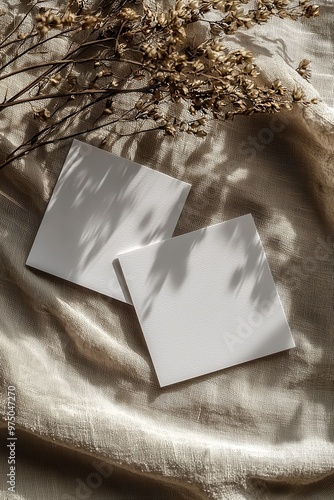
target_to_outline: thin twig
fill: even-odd
[[[23,42],[26,42],[28,39],[33,38],[39,33],[36,32],[31,32],[31,34],[27,35],[23,40],[21,39],[17,39],[9,41],[0,47],[1,49],[2,50],[7,47],[13,44],[19,44]]]
[[[29,102],[42,100],[54,98],[61,98],[75,96],[95,94],[102,94],[104,93],[110,95],[131,93],[148,92],[150,87],[140,87],[142,88],[126,89],[113,88],[111,89],[89,89],[76,92],[59,93],[51,94],[47,94],[34,96],[10,102],[8,101],[4,103],[0,104],[0,110],[5,108],[10,107]]]
[[[78,28],[71,28],[69,29],[64,31],[56,34],[48,38],[43,39],[38,42],[32,46],[30,47],[29,47],[9,61],[0,68],[0,71],[2,71],[7,67],[14,62],[15,62],[20,58],[27,53],[40,46],[51,40],[64,35],[72,31],[74,31]]]
[[[37,0],[28,10],[21,20],[17,26],[14,26],[14,27],[6,37],[0,43],[0,48],[3,49],[3,48],[8,45],[4,43],[19,29],[19,28],[24,22],[27,18],[30,13],[35,7],[38,3],[42,3],[41,0]]]
[[[0,195],[7,199],[8,200],[13,203],[20,208],[26,210],[23,206],[10,196],[2,191],[1,189],[0,191]]]
[[[96,61],[96,57],[90,57],[92,58],[80,59],[64,59],[41,63],[24,67],[11,72],[4,75],[0,76],[0,81],[20,73],[34,69],[35,69],[48,66],[56,66],[62,64],[69,64],[73,63],[76,64],[89,62],[94,61]],[[100,62],[102,60],[111,61],[111,59],[107,58],[99,58]]]
[[[94,100],[84,105],[81,109],[77,109],[68,115],[63,117],[57,121],[49,125],[35,134],[29,139],[24,143],[23,143],[18,147],[8,156],[6,160],[13,157],[17,152],[25,146],[30,145],[28,144],[33,144],[41,137],[49,135],[56,127],[58,127],[71,118],[78,115],[84,111],[85,111],[96,104],[108,98],[109,97],[105,95],[101,95]],[[63,108],[64,104],[63,104],[53,113],[52,117]]]
[[[80,135],[84,135],[91,132],[96,131],[100,129],[116,123],[120,123],[122,121],[122,117],[118,117],[118,118],[108,122],[92,128],[88,129],[84,131],[80,131],[73,133],[69,135],[51,139],[34,145],[29,148],[29,149],[24,151],[17,156],[8,158],[5,162],[0,165],[0,170],[9,164],[16,160],[21,158],[37,148],[45,146],[52,143],[52,144],[74,138]],[[131,112],[133,110],[128,110],[123,116]]]
[[[23,89],[9,99],[7,102],[11,102],[22,96],[24,94],[30,90],[42,80],[55,70],[54,66],[46,71]],[[80,54],[87,46],[89,46],[93,44],[90,42],[86,42],[72,51],[66,54],[65,59],[67,59],[77,52],[79,50],[80,50]],[[114,40],[114,37],[109,37],[103,40],[106,40],[104,41]],[[67,64],[62,64],[58,70],[60,70]],[[100,42],[100,40],[91,41],[95,43],[98,41]]]
[[[35,86],[36,86],[40,83],[39,93],[43,87],[43,80],[45,80],[48,75],[55,71],[60,71],[66,67],[66,64],[62,64],[59,66],[52,67],[40,75],[32,82],[26,87],[13,96],[10,100],[11,101],[19,97],[30,90]],[[74,39],[70,45],[70,47],[67,53],[64,57],[64,59],[68,59],[80,49],[80,46],[70,52],[70,49],[74,43]],[[85,38],[81,45],[82,47],[90,37],[96,30],[95,27]],[[80,55],[84,50],[84,49],[79,52]]]
[[[119,47],[119,41],[123,27],[126,25],[126,21],[124,21],[121,25],[118,32],[115,44],[115,50],[117,54]]]

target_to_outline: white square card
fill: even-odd
[[[130,302],[127,290],[118,267],[117,254],[171,237],[190,189],[190,185],[159,172],[79,141],[74,140],[54,190],[26,263],[31,266],[125,302]]]
[[[251,214],[237,218],[120,255],[119,259],[146,341],[161,386],[165,386],[294,347],[294,343],[266,258],[261,242]]]

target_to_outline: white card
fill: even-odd
[[[118,268],[119,264],[116,257],[120,253],[171,237],[190,189],[190,185],[159,172],[79,141],[74,140],[54,190],[26,263],[31,266],[122,301],[131,302],[121,274]]]
[[[231,366],[291,348],[295,346],[266,258],[261,242],[251,215],[245,215],[237,218],[120,255],[119,259],[147,344],[160,384],[164,386],[216,371]]]

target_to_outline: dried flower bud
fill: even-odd
[[[213,6],[216,9],[224,13],[226,12],[227,2],[223,0],[214,1]]]
[[[307,18],[319,16],[319,6],[317,5],[309,5],[311,6],[307,6],[305,10],[305,15]]]
[[[293,90],[292,94],[293,100],[296,101],[300,101],[304,98],[304,94],[301,88],[299,87],[297,87]]]
[[[72,86],[75,86],[77,83],[77,76],[71,73],[72,74],[68,75],[67,79],[68,83]]]
[[[157,19],[159,24],[163,27],[167,25],[168,21],[165,13],[162,13],[158,15]]]
[[[301,68],[305,69],[309,66],[311,61],[307,59],[304,59],[299,63],[298,68],[301,69]]]
[[[69,11],[65,11],[65,12],[61,19],[61,22],[65,27],[70,26],[75,22],[76,18],[76,17],[73,13]]]
[[[61,21],[60,17],[55,15],[50,15],[48,19],[48,24],[53,27],[59,28],[61,25],[62,24]]]
[[[200,5],[200,1],[198,0],[191,0],[188,5],[188,6],[191,11],[195,10],[198,10]]]
[[[126,21],[136,21],[139,17],[138,13],[133,9],[128,7],[127,7],[125,8],[124,8],[120,11],[119,16],[122,19]]]
[[[225,119],[228,120],[233,120],[235,113],[236,112],[228,111],[229,112],[225,113]]]
[[[155,77],[156,81],[162,82],[165,81],[165,77],[164,73],[160,72],[158,72]]]
[[[209,47],[206,52],[206,56],[209,60],[213,60],[215,59],[217,54]]]
[[[36,25],[36,29],[40,37],[42,38],[48,33],[49,29],[47,26],[41,23],[39,23]]]
[[[59,72],[58,74],[57,74],[51,78],[49,80],[50,83],[55,86],[58,86],[62,79],[61,75],[60,74]]]
[[[42,121],[46,121],[50,116],[50,112],[45,108],[39,110],[34,108],[33,107],[34,117],[36,119],[38,119]]]
[[[197,60],[193,62],[193,69],[197,72],[198,72],[202,71],[205,67],[203,63],[197,59]]]
[[[46,10],[45,8],[41,8],[40,10],[39,8],[39,12],[35,17],[36,21],[43,23],[46,23],[47,17],[49,16],[50,12],[50,10]]]
[[[311,73],[310,69],[307,67],[310,65],[310,61],[307,59],[303,59],[299,64],[297,69],[296,70],[303,78],[307,80],[310,77]]]
[[[274,5],[279,9],[285,8],[285,7],[289,5],[290,1],[291,0],[274,0]]]
[[[168,123],[164,126],[164,129],[167,135],[171,135],[171,136],[175,137],[176,130],[174,126]]]
[[[86,15],[80,23],[81,27],[82,30],[86,30],[90,29],[94,27],[98,20],[98,19],[96,16],[92,15]]]
[[[277,80],[274,81],[272,85],[272,89],[278,94],[283,95],[285,94],[286,88],[282,86],[282,85],[281,81],[277,79]]]

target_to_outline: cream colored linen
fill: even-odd
[[[2,437],[6,437],[5,409],[7,384],[17,387],[17,485],[14,497],[6,492],[5,478],[7,450],[2,439],[1,498],[64,500],[70,498],[114,499],[289,500],[330,500],[334,498],[334,472],[333,381],[334,365],[333,291],[334,277],[333,234],[334,212],[333,184],[334,120],[334,9],[331,0],[321,1],[321,18],[293,23],[279,20],[237,36],[235,41],[252,49],[258,56],[259,65],[270,78],[278,75],[286,86],[301,85],[310,96],[320,95],[322,102],[314,108],[277,117],[240,117],[232,123],[213,125],[206,140],[181,135],[174,139],[152,133],[122,138],[110,135],[104,148],[193,184],[175,234],[180,234],[251,212],[258,228],[298,348],[160,390],[133,308],[25,266],[25,261],[69,147],[68,141],[37,151],[0,172],[0,200],[1,302],[0,329]],[[1,157],[20,143],[26,132],[36,126],[24,105],[1,117]],[[293,70],[303,57],[313,60],[313,76],[308,84]],[[85,140],[99,146],[104,134],[90,134]],[[106,478],[96,470],[96,462],[111,472]],[[24,6],[9,1],[2,6],[24,10]]]

